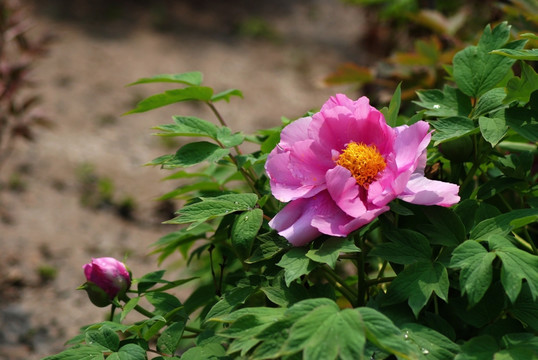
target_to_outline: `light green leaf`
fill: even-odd
[[[453,251],[450,263],[450,268],[461,268],[460,277],[460,286],[463,294],[467,293],[470,306],[476,305],[482,298],[491,284],[492,278],[492,263],[496,256],[494,253],[488,252],[479,242],[472,240],[468,240],[461,244]]]
[[[127,344],[121,347],[117,353],[117,360],[147,360],[146,352],[143,348],[136,344]],[[107,359],[111,359],[111,355]]]
[[[499,49],[491,52],[493,54],[505,56],[513,59],[522,60],[529,60],[534,61],[538,60],[538,49]]]
[[[470,119],[466,117],[456,116],[458,117],[451,117],[439,119],[435,121],[431,121],[430,123],[436,130],[431,138],[435,141],[433,146],[437,146],[439,143],[466,135],[471,134],[478,131],[478,129],[474,122]]]
[[[426,115],[434,117],[452,117],[459,116],[466,117],[471,113],[472,107],[470,98],[458,89],[445,85],[442,91],[437,89],[416,91],[420,101],[415,101],[416,104],[427,109]]]
[[[383,114],[388,125],[392,127],[397,127],[397,120],[400,107],[401,103],[401,82],[397,87],[391,99],[388,107],[381,110]]]
[[[459,351],[459,346],[443,335],[425,326],[415,323],[407,323],[401,327],[405,334],[408,341],[414,343],[417,347],[419,351],[423,356],[424,359],[439,360],[453,360],[455,356]]]
[[[119,347],[120,339],[116,332],[106,326],[103,326],[97,330],[90,330],[86,332],[86,343],[89,345],[99,345],[110,351],[117,351]]]
[[[263,222],[263,211],[260,209],[253,209],[240,214],[235,220],[231,230],[231,241],[234,248],[241,256],[242,259],[249,255],[252,247],[252,244]]]
[[[243,98],[243,95],[241,91],[236,89],[229,89],[214,95],[211,97],[211,101],[214,102],[224,100],[229,103],[231,97],[233,96],[237,96],[238,97]]]
[[[305,247],[296,247],[291,249],[284,254],[281,259],[277,264],[277,265],[285,269],[285,277],[286,285],[289,286],[291,282],[303,275],[307,274],[316,268],[317,264],[306,256],[308,249]]]
[[[137,104],[136,108],[125,113],[124,115],[128,114],[145,112],[153,109],[180,102],[187,101],[209,101],[213,95],[213,91],[210,87],[195,86],[191,86],[183,89],[179,89],[169,90],[162,93],[151,96],[141,101]]]
[[[205,321],[215,321],[234,310],[237,307],[245,302],[249,296],[253,294],[256,290],[256,288],[249,286],[243,286],[234,288],[224,294],[221,300],[220,300],[213,306],[205,317]]]
[[[120,317],[120,322],[123,322],[125,318],[128,314],[130,312],[137,306],[140,299],[140,297],[136,297],[129,299],[129,301],[123,306],[122,311]]]
[[[164,164],[166,168],[177,167],[186,167],[198,164],[204,161],[213,162],[220,160],[223,157],[229,154],[229,149],[224,149],[215,144],[203,141],[199,142],[195,142],[189,143],[180,148],[172,159]]]
[[[61,352],[61,353],[43,358],[42,360],[104,360],[103,349],[101,346],[76,345]]]
[[[502,140],[508,129],[505,119],[501,118],[492,118],[480,116],[479,120],[479,124],[480,130],[484,139],[490,143],[493,148]]]
[[[512,223],[512,221],[522,218],[526,218],[538,215],[538,209],[529,208],[531,209],[519,209],[484,220],[477,224],[470,232],[470,238],[476,240],[485,239],[489,236],[495,234],[503,236],[517,228]]]
[[[230,129],[226,127],[222,127],[218,129],[218,130],[216,139],[224,146],[230,148],[228,147],[233,147],[239,145],[244,141],[245,137],[243,134],[239,133],[232,133]]]
[[[197,346],[192,348],[188,350],[181,356],[181,360],[202,360],[200,359],[209,360],[223,360],[232,359],[226,355],[226,350],[220,344],[214,343],[209,343],[202,346]]]
[[[355,309],[361,316],[365,329],[366,338],[373,344],[379,348],[387,352],[395,355],[399,358],[408,359],[419,359],[419,354],[416,348],[406,340],[403,332],[398,328],[394,324],[390,319],[380,312],[374,309],[366,307],[362,307]]]
[[[360,248],[356,247],[352,238],[329,238],[323,242],[319,249],[311,249],[306,253],[306,257],[310,258],[310,259],[319,263],[324,263],[328,265],[332,268],[334,268],[339,255],[341,253],[359,252]]]
[[[199,136],[206,136],[216,140],[218,127],[212,123],[196,117],[178,116],[173,116],[174,124],[167,124],[158,126],[153,128],[163,132],[156,135],[167,136],[186,136],[190,137]]]
[[[377,245],[369,254],[371,256],[377,256],[385,260],[399,264],[410,264],[419,261],[429,261],[432,255],[431,248],[428,239],[418,232],[406,229],[401,229],[397,231],[386,232],[385,235],[391,242]]]
[[[538,89],[538,75],[531,66],[524,62],[521,62],[521,77],[514,77],[508,81],[506,88],[506,98],[504,99],[504,103],[508,104],[514,101],[518,101],[521,103],[526,104],[529,102],[531,94]]]
[[[427,303],[431,295],[435,292],[435,294],[445,301],[447,301],[449,282],[447,270],[443,265],[437,262],[433,263],[429,262],[417,262],[407,266],[392,282],[389,286],[387,291],[387,295],[383,301],[383,305],[389,305],[398,303],[407,300],[415,316],[418,316],[419,312]]]
[[[189,72],[177,74],[162,74],[147,78],[142,78],[128,85],[129,86],[140,84],[160,82],[167,82],[180,83],[188,85],[198,86],[201,85],[203,77],[202,73],[198,71],[192,71],[194,72]]]
[[[162,333],[159,337],[157,341],[157,347],[158,351],[164,354],[173,355],[176,351],[178,347],[184,331],[185,326],[185,322],[174,322],[168,326]]]

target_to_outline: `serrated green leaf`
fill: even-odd
[[[479,120],[479,124],[480,130],[484,139],[490,143],[493,148],[502,140],[508,129],[505,119],[501,118],[492,118],[480,116]]]
[[[426,109],[425,115],[436,117],[450,117],[461,116],[466,117],[471,113],[472,107],[470,98],[458,89],[445,85],[442,91],[437,89],[425,90],[416,91],[420,101],[415,101],[416,104]]]
[[[238,97],[243,98],[243,95],[241,91],[237,89],[228,89],[212,96],[211,99],[212,102],[216,102],[219,101],[224,100],[229,103],[231,97],[233,96],[237,96]]]
[[[103,350],[104,349],[100,346],[77,345],[68,349],[61,352],[61,353],[43,358],[42,360],[104,360]]]
[[[154,312],[158,315],[165,315],[170,312],[173,312],[177,310],[182,308],[182,305],[178,298],[170,294],[162,292],[151,292],[146,294],[146,298],[154,307]]]
[[[513,59],[522,60],[529,60],[534,61],[538,60],[538,49],[499,49],[491,52],[493,54],[505,56]]]
[[[255,249],[251,257],[245,260],[246,263],[251,264],[270,259],[291,246],[289,244],[283,237],[279,236],[276,232],[273,231],[268,233],[260,235],[257,237]]]
[[[103,326],[97,330],[91,330],[86,332],[86,343],[89,345],[99,345],[106,349],[110,351],[117,351],[119,347],[120,339],[116,332],[106,326]]]
[[[235,220],[231,230],[231,243],[242,259],[243,259],[249,255],[252,247],[253,242],[263,222],[263,211],[260,209],[253,209],[240,214]]]
[[[230,357],[226,356],[226,352],[222,345],[215,343],[211,343],[201,346],[197,346],[192,348],[188,350],[181,356],[181,360],[202,360],[200,359],[209,360],[224,360],[231,359]]]
[[[429,262],[417,262],[407,266],[392,282],[387,289],[387,295],[383,301],[384,306],[398,303],[407,300],[415,316],[418,316],[419,312],[426,305],[433,292],[442,299],[447,301],[449,283],[447,270],[443,265],[437,262],[433,263]]]
[[[369,254],[371,256],[377,256],[388,261],[399,264],[410,264],[419,261],[429,261],[432,255],[432,251],[428,239],[418,232],[406,229],[401,229],[397,231],[386,232],[385,235],[391,242],[377,245]]]
[[[415,323],[408,323],[401,326],[405,334],[408,341],[414,343],[417,347],[419,352],[424,355],[424,359],[441,360],[453,360],[455,356],[459,351],[459,346],[443,335],[425,326]]]
[[[174,322],[165,329],[159,337],[157,341],[157,348],[160,353],[172,355],[175,354],[181,340],[185,327],[185,322]]]
[[[538,75],[531,66],[525,63],[526,62],[521,62],[521,77],[514,77],[508,81],[506,88],[506,98],[504,99],[504,103],[508,104],[514,101],[518,101],[526,105],[529,102],[531,94],[538,89]]]
[[[217,137],[218,127],[214,124],[205,120],[196,117],[182,116],[173,116],[174,123],[162,125],[152,128],[163,132],[157,135],[172,136],[186,136],[190,137],[201,136],[206,136],[216,140]]]
[[[484,239],[491,235],[497,234],[503,236],[517,228],[512,223],[512,221],[523,218],[526,218],[538,215],[538,209],[531,209],[519,209],[484,220],[478,223],[470,232],[470,238],[477,240]]]
[[[147,360],[146,352],[143,348],[136,344],[127,344],[122,346],[116,354],[118,360]],[[107,359],[111,359],[110,355]]]
[[[511,306],[509,310],[511,314],[523,324],[532,328],[535,332],[538,331],[538,302],[532,293],[528,284],[524,284],[520,293],[515,303]]]
[[[405,340],[404,333],[387,317],[382,313],[374,309],[366,307],[362,307],[355,309],[360,315],[365,328],[366,337],[369,341],[380,349],[393,354],[400,358],[413,360],[419,358],[419,354],[414,346]]]
[[[233,147],[239,145],[244,141],[245,137],[243,134],[239,133],[232,133],[230,129],[226,127],[222,127],[218,129],[217,136],[217,140],[224,146],[230,148],[228,147]]]
[[[194,72],[189,72],[177,74],[162,74],[154,76],[147,78],[142,78],[128,85],[129,86],[140,84],[160,82],[165,82],[182,83],[182,84],[198,86],[202,84],[203,77],[202,73],[198,71],[192,71]]]
[[[124,115],[144,112],[171,104],[186,101],[210,101],[214,91],[210,87],[195,86],[191,86],[183,89],[179,89],[169,90],[162,93],[151,96],[141,101],[137,104],[136,108],[125,113]]]
[[[309,250],[305,247],[297,247],[291,249],[283,255],[281,259],[277,264],[277,265],[285,269],[285,277],[286,285],[289,286],[291,282],[295,280],[301,276],[309,273],[316,268],[317,264],[310,259],[306,255]]]
[[[199,142],[194,142],[186,144],[177,151],[173,158],[164,164],[166,168],[179,167],[186,167],[198,164],[205,161],[211,162],[215,162],[219,160],[223,157],[229,154],[229,149],[224,149],[215,144],[203,141]]]
[[[330,238],[323,242],[319,249],[311,249],[306,253],[306,257],[310,258],[310,259],[319,263],[324,263],[328,265],[334,269],[337,260],[340,253],[360,252],[360,248],[356,247],[352,238]]]
[[[491,284],[492,278],[492,263],[496,256],[494,253],[489,252],[479,243],[473,240],[468,240],[461,244],[453,251],[450,263],[450,268],[461,268],[460,277],[460,286],[462,290],[462,294],[467,294],[469,300],[470,306],[476,305],[482,298]]]
[[[247,287],[243,286],[234,288],[224,294],[221,300],[218,301],[209,311],[205,318],[205,321],[213,321],[213,319],[218,320],[218,319],[234,310],[235,308],[246,301],[249,296],[253,294],[256,290],[256,288],[249,286]]]
[[[432,136],[435,146],[442,142],[460,137],[465,135],[469,135],[478,131],[478,129],[474,122],[470,119],[466,117],[457,116],[459,117],[451,117],[439,119],[435,121],[431,121],[430,123],[436,130]]]

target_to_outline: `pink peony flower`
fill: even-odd
[[[305,245],[320,235],[344,236],[370,222],[389,208],[388,203],[396,198],[415,204],[428,205],[451,206],[459,201],[457,185],[425,178],[426,149],[430,141],[429,123],[420,121],[410,126],[405,125],[393,128],[387,125],[383,115],[369,104],[369,99],[364,96],[354,101],[339,93],[327,101],[317,114],[294,121],[282,130],[280,144],[269,154],[266,165],[273,195],[282,202],[289,202],[268,224],[295,246]]]
[[[85,276],[88,282],[96,285],[107,294],[110,299],[123,294],[128,290],[131,284],[131,277],[126,267],[122,262],[110,257],[103,257],[99,258],[92,258],[91,262],[83,266]]]

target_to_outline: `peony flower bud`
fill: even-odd
[[[79,288],[87,291],[91,301],[97,306],[102,307],[107,305],[116,297],[122,297],[130,287],[131,283],[131,277],[129,271],[123,263],[113,258],[107,257],[93,258],[91,262],[83,266],[84,272],[87,282]]]

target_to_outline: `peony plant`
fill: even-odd
[[[486,27],[477,45],[460,50],[447,68],[447,84],[441,89],[418,91],[414,111],[400,111],[401,93],[399,86],[387,107],[377,110],[365,96],[354,99],[339,93],[315,110],[294,121],[283,119],[283,125],[248,135],[230,130],[217,108],[218,102],[243,96],[236,88],[219,92],[203,85],[201,72],[159,75],[141,79],[132,84],[161,83],[178,86],[143,100],[129,113],[139,113],[183,101],[196,101],[212,110],[216,123],[193,116],[173,116],[173,123],[157,126],[158,135],[191,138],[174,153],[158,157],[149,163],[174,172],[166,177],[179,183],[175,190],[162,196],[182,203],[176,217],[166,222],[174,231],[152,244],[158,263],[171,256],[183,258],[196,277],[178,279],[173,270],[158,270],[132,279],[121,262],[108,258],[95,259],[83,267],[88,283],[101,291],[98,306],[111,305],[110,319],[85,326],[60,354],[48,356],[46,360],[73,359],[183,360],[214,359],[304,359],[308,360],[405,359],[538,359],[538,173],[536,169],[538,133],[538,74],[528,62],[538,60],[537,50],[525,48],[528,41],[538,41],[537,35],[525,34],[513,40],[508,23]],[[178,297],[170,291],[179,286],[189,286],[189,295]],[[257,151],[245,154],[240,147],[245,141],[257,145]]]

